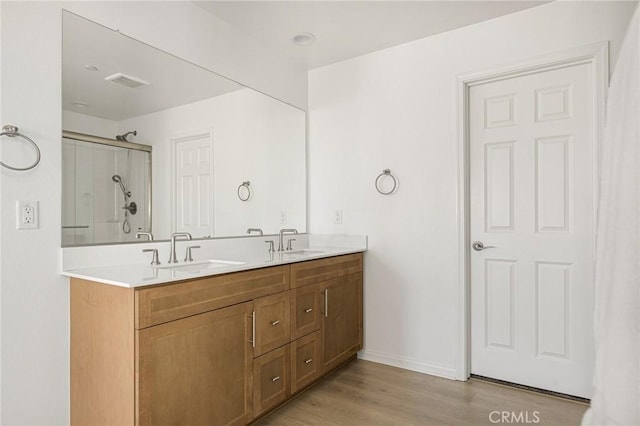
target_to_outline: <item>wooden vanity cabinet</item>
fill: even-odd
[[[362,344],[362,254],[359,253],[133,289],[71,278],[71,425],[79,425],[238,425],[247,424],[285,401],[294,393],[308,386],[333,369],[355,357]]]

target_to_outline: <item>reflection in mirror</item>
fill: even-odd
[[[109,168],[118,171],[94,170],[77,184],[78,169],[89,169],[88,163],[77,158],[90,155],[97,159],[95,150],[111,152],[103,145],[90,151],[85,142],[63,140],[63,163],[65,187],[76,188],[63,193],[63,245],[89,244],[135,240],[135,231],[151,229],[156,239],[168,239],[172,232],[191,232],[194,238],[245,236],[249,228],[259,228],[266,234],[275,234],[282,228],[294,228],[306,233],[305,113],[301,110],[145,44],[68,12],[63,12],[63,81],[62,102],[64,130],[108,139],[114,142],[123,137],[126,141],[153,146],[151,221],[130,213],[123,203],[135,201],[139,212],[142,206],[133,197],[140,189],[131,189],[133,199],[125,201],[120,182],[128,191],[134,183],[120,167],[124,154],[108,154],[114,158]],[[82,185],[109,189],[107,194],[92,193],[92,208],[80,209],[86,189]],[[250,182],[251,196],[244,202],[238,194],[238,188],[245,182]],[[93,215],[93,234],[71,226],[82,226]],[[109,205],[109,215],[96,216],[97,204]],[[106,168],[106,160],[97,160],[100,166],[90,166]],[[96,229],[102,221],[110,225],[100,225],[110,231]],[[113,175],[121,175],[121,182],[113,181]],[[123,233],[127,226],[132,227],[129,234]]]
[[[151,199],[151,147],[143,145],[85,136],[77,133],[64,132],[62,142],[62,154],[64,167],[62,171],[62,245],[94,244],[110,242],[134,241],[137,231],[145,231],[151,228]]]

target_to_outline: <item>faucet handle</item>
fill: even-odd
[[[159,249],[143,249],[142,252],[151,252],[153,253],[152,258],[151,265],[159,265],[162,263],[159,261],[158,250]]]
[[[274,253],[275,251],[274,245],[274,241],[272,240],[268,240],[264,242],[267,244],[270,244],[268,252],[270,253]]]
[[[296,239],[292,238],[288,240],[287,246],[286,250],[288,251],[292,251],[293,250],[292,243],[294,241],[296,241]]]
[[[193,261],[192,254],[192,249],[197,249],[202,247],[198,245],[196,246],[188,246],[186,250],[186,255],[184,261],[187,262],[191,262]]]

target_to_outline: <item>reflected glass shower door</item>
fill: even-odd
[[[63,138],[62,143],[63,166],[62,179],[62,246],[121,242],[135,240],[136,231],[149,231],[151,226],[150,213],[150,153],[143,151],[102,144]]]

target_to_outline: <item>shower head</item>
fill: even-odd
[[[116,174],[112,176],[112,180],[116,183],[118,183],[125,197],[125,201],[126,199],[126,198],[131,196],[131,192],[129,191],[127,191],[126,187],[125,187],[121,176]]]
[[[131,134],[132,134],[135,136],[137,136],[137,131],[133,130],[135,131],[130,131],[124,134],[115,136],[116,140],[124,142],[128,142],[127,140],[127,136]]]

